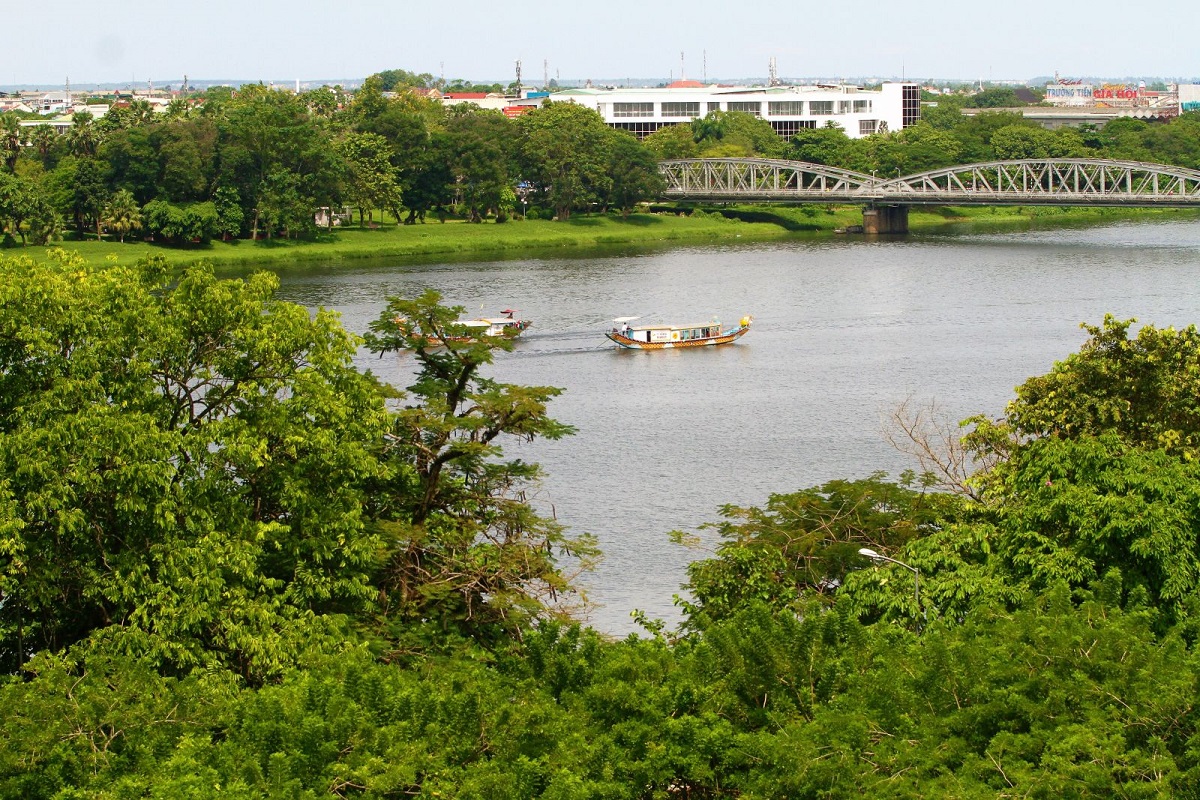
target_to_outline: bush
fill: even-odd
[[[146,204],[142,211],[144,228],[156,238],[160,237],[172,243],[185,243],[190,242],[207,243],[216,235],[219,229],[217,209],[212,202],[193,203],[182,206],[177,206],[161,200],[155,200]]]

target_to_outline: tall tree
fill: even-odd
[[[141,214],[136,200],[131,193],[125,190],[119,190],[107,201],[103,214],[103,220],[105,227],[118,235],[119,241],[123,243],[126,235],[141,228]]]
[[[85,227],[91,224],[99,237],[103,207],[110,195],[102,171],[102,163],[97,158],[81,158],[75,162],[70,185],[65,195],[66,205],[64,210],[74,218],[78,235],[82,238]]]
[[[492,644],[520,635],[528,621],[554,612],[554,600],[574,589],[556,561],[561,555],[585,560],[596,552],[590,537],[568,537],[560,525],[535,513],[526,500],[526,490],[540,478],[540,468],[519,459],[502,460],[501,442],[564,437],[574,430],[548,416],[547,403],[562,391],[551,387],[526,387],[506,384],[485,376],[482,370],[493,362],[493,351],[513,346],[505,336],[455,342],[448,337],[470,333],[457,323],[463,308],[441,306],[439,295],[431,289],[416,299],[391,298],[366,338],[369,349],[382,354],[393,351],[409,351],[421,367],[415,383],[409,387],[410,401],[395,415],[387,442],[396,467],[392,479],[410,487],[402,501],[396,490],[379,493],[392,500],[377,507],[380,534],[387,543],[387,562],[381,577],[386,595],[386,614],[403,624],[429,619]]]
[[[156,131],[149,127],[137,127],[116,130],[106,136],[99,150],[99,158],[105,169],[107,183],[111,188],[128,190],[142,205],[158,197],[160,190],[162,165],[158,149]]]
[[[604,197],[605,204],[617,208],[626,217],[638,203],[654,199],[662,190],[665,184],[658,170],[656,160],[649,150],[626,131],[610,130],[610,143],[608,147],[610,186]]]
[[[480,223],[490,211],[498,209],[505,189],[511,190],[514,170],[512,141],[513,123],[499,111],[473,109],[465,105],[452,113],[447,121],[447,131],[454,150],[453,166],[456,190],[459,194],[471,221]]]
[[[643,141],[644,146],[659,160],[683,159],[699,157],[699,146],[696,141],[691,127],[687,125],[666,125],[648,136]]]
[[[270,212],[274,226],[266,231],[272,236],[282,227],[293,235],[314,230],[313,216],[320,206],[339,206],[341,202],[344,165],[333,146],[327,121],[310,115],[303,99],[291,93],[251,85],[242,87],[218,118],[219,139],[217,152],[219,165],[214,183],[235,188],[252,216],[251,229],[255,235],[266,221],[262,215]]]
[[[12,113],[2,113],[0,117],[0,160],[7,171],[11,174],[15,173],[16,163],[23,146],[23,136],[17,115]]]
[[[523,175],[544,195],[559,219],[566,220],[574,210],[584,209],[609,187],[610,179],[607,173],[609,136],[607,127],[598,112],[570,103],[551,103],[518,118],[517,126]]]
[[[50,125],[39,125],[34,127],[30,136],[32,146],[36,150],[45,170],[50,168],[50,158],[58,140],[58,136]]]
[[[96,128],[93,117],[89,112],[81,111],[72,115],[72,127],[66,133],[69,148],[76,157],[90,157],[96,155],[100,142],[100,131]]]
[[[383,136],[369,133],[349,133],[339,142],[339,149],[347,167],[347,184],[350,196],[359,208],[361,226],[364,212],[373,209],[388,209],[399,220],[400,214],[401,192],[396,171],[390,160],[391,150]]]
[[[153,141],[157,150],[160,196],[173,202],[192,202],[206,199],[210,196],[211,186],[214,179],[218,140],[218,127],[212,120],[206,117],[186,120],[174,120],[154,127]]]
[[[423,146],[411,153],[402,170],[404,177],[402,192],[403,204],[409,211],[405,224],[411,224],[419,220],[424,221],[426,213],[431,210],[440,209],[450,204],[453,199],[452,186],[455,180],[454,166],[453,137],[446,132],[436,131],[429,135]]]

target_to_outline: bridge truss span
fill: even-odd
[[[728,158],[663,161],[658,168],[666,183],[665,199],[725,202],[832,202],[900,206],[923,205],[1002,205],[1200,207],[1200,170],[1141,162],[1082,159],[1034,159],[986,162],[938,169],[912,175],[884,178],[812,163],[766,159]]]
[[[764,159],[737,158],[676,160],[659,162],[659,170],[666,183],[665,196],[669,198],[724,201],[741,199],[749,201],[802,201],[827,202],[832,199],[854,200],[869,195],[873,180],[872,176],[847,170],[804,162]]]
[[[1139,162],[1077,159],[1001,161],[952,167],[884,181],[876,185],[877,192],[889,202],[912,204],[972,204],[995,205],[1029,204],[1103,206],[1200,206],[1200,171],[1177,167]]]

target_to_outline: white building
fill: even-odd
[[[1196,111],[1200,111],[1200,85],[1196,84],[1179,84],[1174,87],[1176,96],[1178,100],[1180,113],[1186,113]]]
[[[684,81],[665,88],[576,88],[553,93],[550,99],[557,102],[574,102],[596,110],[610,126],[632,131],[639,139],[668,125],[690,122],[714,111],[750,113],[769,122],[781,137],[789,138],[801,129],[825,127],[831,121],[852,138],[860,138],[877,132],[896,131],[916,123],[920,117],[919,85],[915,83],[883,83],[880,90],[867,90],[850,85],[747,87],[705,86]]]

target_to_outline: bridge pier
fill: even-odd
[[[863,229],[866,234],[884,234],[907,233],[909,229],[908,224],[909,209],[907,205],[870,206],[863,209]]]

